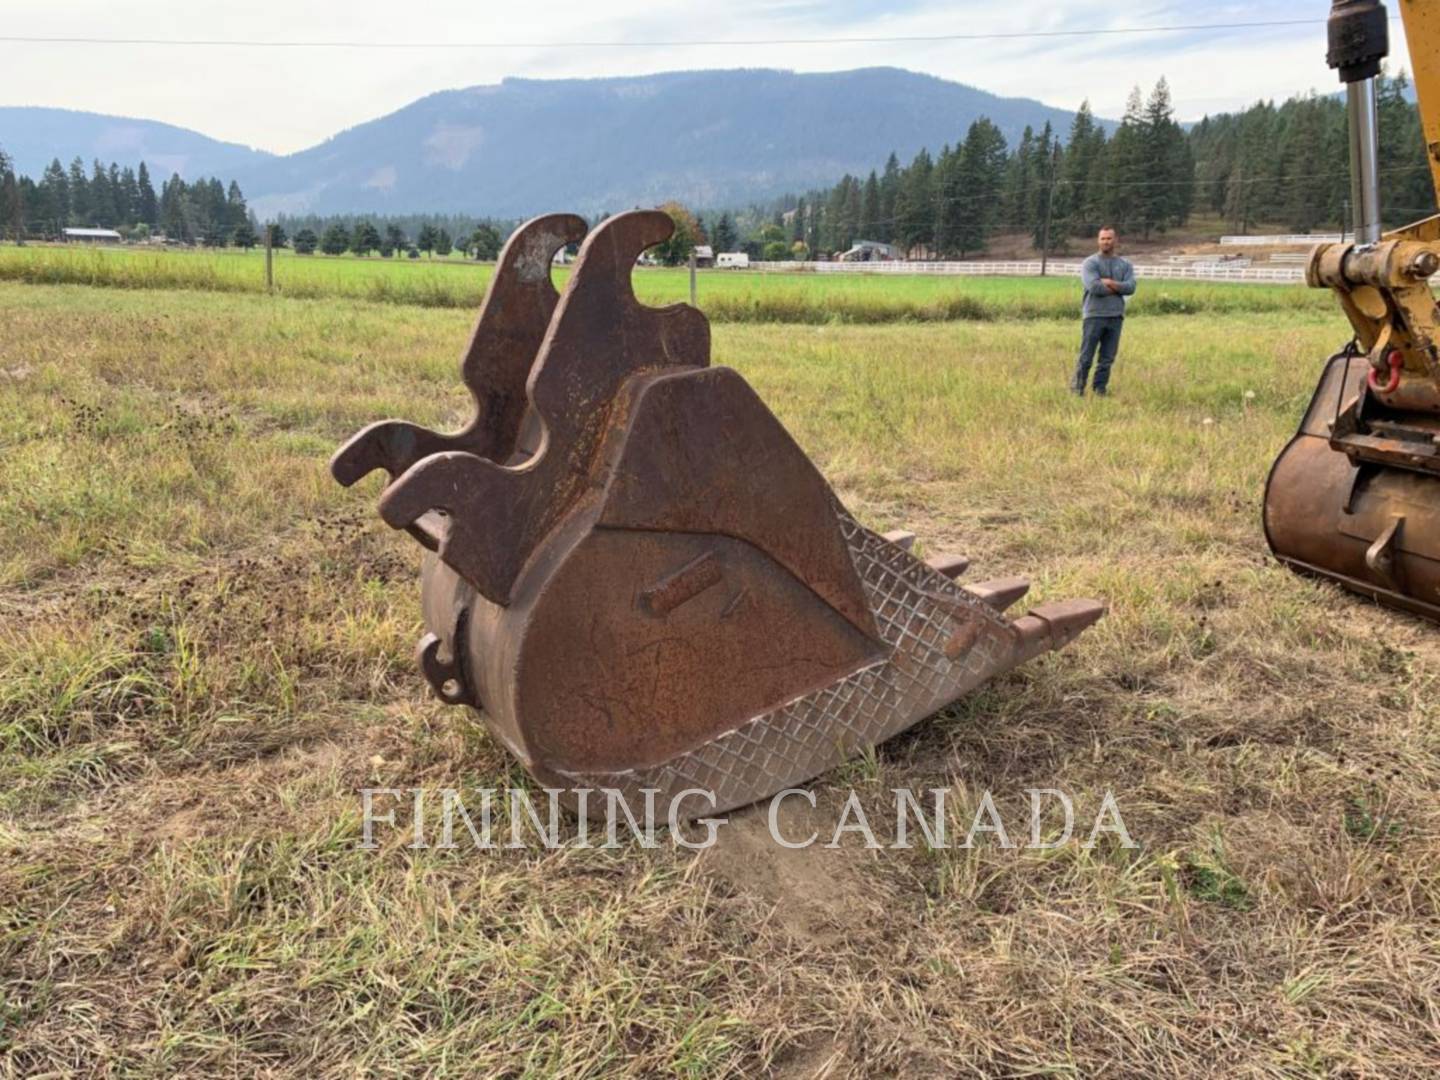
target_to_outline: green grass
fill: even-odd
[[[1024,823],[1028,788],[1064,788],[1076,797],[1079,838],[1054,850],[782,851],[754,839],[764,815],[736,814],[717,851],[411,851],[392,833],[378,852],[359,851],[359,788],[506,786],[519,770],[472,717],[431,700],[415,668],[418,548],[376,519],[374,481],[341,490],[324,468],[330,449],[364,423],[388,415],[458,427],[469,403],[456,371],[471,312],[349,298],[275,299],[236,292],[0,284],[0,954],[0,1075],[208,1075],[813,1076],[825,1068],[856,1075],[1419,1075],[1440,1056],[1433,1004],[1440,996],[1440,646],[1434,629],[1281,570],[1265,553],[1258,508],[1267,466],[1294,429],[1323,359],[1347,334],[1331,310],[1244,313],[1250,289],[1216,290],[1220,310],[1131,320],[1109,401],[1077,401],[1064,392],[1078,326],[1056,318],[858,325],[717,324],[714,359],[743,373],[867,525],[914,528],[927,551],[969,553],[974,579],[1030,574],[1036,599],[1099,596],[1111,614],[1071,649],[1030,665],[810,786],[829,818],[852,784],[877,822],[895,787],[950,787],[957,828],[989,789],[1007,822]],[[1139,850],[1079,845],[1106,790],[1114,791]],[[997,304],[1019,304],[1034,284],[970,283]]]
[[[982,279],[916,275],[840,275],[707,271],[698,276],[699,305],[716,322],[855,323],[1073,318],[1079,304],[1075,279]],[[263,253],[152,251],[0,246],[0,281],[139,289],[176,289],[255,293],[264,292]],[[435,307],[476,308],[493,267],[457,259],[421,260],[293,255],[282,251],[275,261],[276,292],[295,299],[344,298]],[[1244,287],[1169,281],[1144,286],[1133,305],[1134,314],[1208,314],[1307,311],[1328,312],[1333,306],[1327,295],[1297,286],[1248,285]],[[638,267],[634,280],[638,297],[655,305],[688,301],[688,270]],[[562,285],[569,271],[557,267],[555,278]]]

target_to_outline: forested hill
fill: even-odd
[[[589,214],[672,199],[698,206],[740,205],[832,181],[842,174],[868,168],[894,150],[907,158],[923,146],[955,141],[978,116],[987,116],[1013,144],[1027,125],[1068,127],[1071,114],[1030,99],[1001,97],[972,87],[892,67],[810,75],[774,70],[693,71],[624,78],[548,80],[520,79],[433,94],[389,115],[345,131],[317,146],[283,158],[246,152],[236,161],[235,147],[213,143],[219,162],[187,143],[182,177],[213,174],[237,178],[257,211],[398,213],[452,211],[509,218],[563,208]],[[54,158],[115,156],[116,150],[96,145],[97,131],[109,131],[107,138],[148,138],[143,122],[81,122],[86,115],[47,110],[45,145],[14,137],[25,109],[0,111],[0,144],[13,154],[20,171],[36,175]],[[148,145],[124,147],[128,159],[158,160]]]
[[[1162,78],[1145,100],[1135,91],[1119,126],[1109,135],[1084,106],[1068,124],[1025,129],[1016,141],[983,117],[947,144],[931,144],[909,158],[895,154],[873,160],[868,170],[845,174],[833,186],[792,194],[758,210],[771,221],[759,230],[753,245],[769,259],[845,250],[860,238],[890,243],[919,256],[963,257],[983,251],[996,233],[1030,233],[1040,245],[1048,216],[1052,246],[1063,247],[1066,237],[1091,234],[1101,222],[1147,237],[1185,224],[1194,212],[1220,218],[1228,232],[1269,231],[1300,232],[1349,227],[1347,118],[1343,99],[1308,94],[1282,103],[1262,102],[1241,113],[1209,117],[1185,130],[1174,118],[1168,87]],[[1435,213],[1435,199],[1419,113],[1405,76],[1379,80],[1382,206],[1386,224],[1398,225]],[[717,229],[724,235],[733,225],[726,219]]]

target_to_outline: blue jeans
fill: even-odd
[[[1095,368],[1093,387],[1096,392],[1102,394],[1106,392],[1112,366],[1117,356],[1124,322],[1123,317],[1091,317],[1083,320],[1083,331],[1081,348],[1071,386],[1078,393],[1083,393],[1097,349],[1099,353],[1099,361]]]

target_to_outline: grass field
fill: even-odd
[[[1063,390],[1078,327],[1068,320],[716,325],[715,360],[741,370],[869,526],[913,528],[930,550],[968,552],[976,578],[1031,574],[1039,597],[1098,596],[1112,613],[1069,651],[1033,664],[813,785],[823,812],[854,786],[879,822],[895,787],[948,787],[962,834],[987,788],[1019,834],[1030,786],[1071,791],[1086,825],[1111,789],[1139,847],[945,851],[781,850],[763,841],[763,814],[737,813],[715,850],[408,851],[404,833],[359,851],[359,787],[506,786],[518,770],[472,718],[432,701],[410,659],[419,624],[416,545],[377,520],[374,480],[346,492],[325,471],[329,450],[365,422],[388,415],[458,426],[467,400],[455,371],[471,312],[338,296],[275,299],[235,292],[38,285],[0,282],[0,991],[0,1075],[1009,1076],[1423,1076],[1440,1060],[1440,641],[1434,629],[1284,572],[1266,554],[1259,524],[1260,489],[1344,326],[1327,304],[1265,314],[1238,310],[1266,290],[1212,287],[1212,310],[1132,319],[1110,401],[1074,401]],[[1003,308],[1049,283],[963,283]],[[417,269],[479,285],[474,268]],[[641,291],[676,288],[674,275],[643,275]]]
[[[718,322],[849,323],[862,324],[1073,317],[1079,302],[1076,279],[984,279],[929,276],[884,276],[705,271],[698,276],[697,299],[710,318]],[[263,253],[0,246],[0,281],[141,289],[190,289],[250,293],[264,293]],[[345,298],[435,307],[477,308],[493,267],[459,260],[304,257],[281,251],[275,262],[276,292],[292,298]],[[1165,281],[1141,291],[1132,308],[1136,315],[1290,311],[1328,313],[1333,305],[1326,294],[1296,286],[1249,285],[1242,289],[1205,283]],[[688,270],[640,268],[635,275],[636,293],[643,301],[658,305],[689,300]],[[568,271],[557,267],[554,278],[562,284]]]

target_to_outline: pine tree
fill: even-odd
[[[121,220],[128,225],[139,224],[139,190],[135,171],[127,165],[120,173],[117,188],[117,201],[121,210]]]
[[[12,240],[18,245],[24,245],[29,230],[28,221],[31,206],[35,196],[35,184],[27,177],[19,176],[14,172],[13,164],[5,170],[6,182],[9,188],[8,198],[2,200],[8,204],[8,219]],[[0,221],[1,229],[4,221]]]
[[[131,223],[129,208],[123,186],[123,176],[117,162],[112,162],[109,166],[107,172],[107,183],[110,193],[112,209],[112,227],[119,227]]]
[[[1097,202],[1103,222],[1124,229],[1144,226],[1142,199],[1147,174],[1144,103],[1138,86],[1133,88],[1127,100],[1125,114],[1117,131],[1106,147],[1101,167],[1091,180],[1100,184]]]
[[[1042,132],[1040,147],[1037,153],[1037,165],[1039,180],[1034,195],[1034,203],[1030,213],[1032,242],[1037,250],[1045,250],[1047,217],[1050,221],[1049,240],[1052,246],[1057,238],[1054,219],[1059,177],[1063,166],[1064,152],[1048,121]]]
[[[972,123],[964,143],[958,152],[956,168],[959,189],[965,200],[957,217],[957,227],[949,245],[963,257],[968,253],[982,251],[996,223],[1006,164],[1006,144],[1002,132],[988,119],[983,117]]]
[[[76,156],[69,165],[68,183],[69,191],[69,224],[76,226],[86,226],[90,224],[91,213],[89,199],[89,183],[82,159]]]
[[[964,227],[963,218],[974,208],[969,194],[965,189],[961,169],[962,145],[952,149],[948,146],[943,147],[935,162],[932,178],[932,187],[935,210],[933,237],[928,243],[941,257],[949,257],[961,252]]]
[[[1061,231],[1073,235],[1085,235],[1094,231],[1102,212],[1096,205],[1096,194],[1090,183],[1098,161],[1104,153],[1106,142],[1104,130],[1095,122],[1089,103],[1084,101],[1073,119],[1066,147],[1064,162],[1058,183],[1055,212],[1057,220],[1063,223]]]
[[[1144,107],[1140,122],[1137,144],[1140,156],[1139,183],[1127,201],[1147,240],[1153,230],[1164,231],[1185,221],[1189,213],[1188,198],[1194,171],[1193,159],[1187,152],[1185,134],[1173,117],[1173,107],[1167,81],[1162,77],[1157,83]]]
[[[489,224],[479,224],[475,229],[470,239],[470,247],[477,261],[491,261],[497,258],[501,248],[501,239],[497,230]]]
[[[847,249],[848,245],[844,243],[845,235],[845,201],[848,173],[829,193],[825,203],[824,226],[821,235],[821,244],[827,251],[837,254]]]
[[[186,209],[188,203],[186,185],[176,172],[171,179],[163,184],[159,212],[159,223],[167,239],[175,242],[188,243],[194,239]]]
[[[248,209],[245,199],[237,182],[233,180],[229,184],[225,199],[225,211],[228,224],[232,230],[238,228],[242,222],[248,220]]]
[[[45,233],[58,237],[70,218],[70,199],[68,178],[62,165],[56,157],[46,168],[42,176],[41,187],[45,193],[48,215],[44,227]]]
[[[381,248],[383,242],[380,233],[372,223],[364,219],[355,224],[351,234],[350,249],[356,255],[364,257],[370,252]]]
[[[341,255],[350,248],[351,242],[349,230],[341,222],[335,222],[326,229],[320,241],[320,250],[325,254],[333,256]]]
[[[1035,187],[1043,181],[1036,168],[1036,137],[1032,127],[1027,124],[1015,152],[1006,164],[1000,215],[1000,219],[1004,227],[1016,229],[1029,229],[1032,223],[1030,217],[1033,208]]]
[[[735,226],[730,214],[727,212],[722,214],[715,227],[712,239],[714,252],[730,252],[735,250],[737,240]]]
[[[434,251],[438,239],[437,231],[433,225],[426,223],[419,231],[415,247],[420,251],[428,254]]]
[[[892,152],[887,159],[879,184],[880,205],[879,210],[879,219],[876,229],[876,238],[882,242],[889,243],[893,241],[895,233],[896,203],[901,183],[901,168],[896,154]]]
[[[293,241],[293,249],[297,255],[312,255],[318,245],[318,239],[314,231],[308,228],[302,228],[296,232]]]
[[[96,226],[110,229],[117,223],[115,219],[115,203],[109,180],[108,172],[97,158],[92,162],[92,172],[89,183],[89,208],[91,218]]]
[[[905,171],[896,199],[896,239],[907,254],[917,246],[933,244],[935,229],[935,201],[932,187],[934,166],[928,151],[922,149]]]
[[[861,182],[854,176],[846,178],[844,185],[845,190],[843,203],[842,232],[839,245],[841,251],[850,250],[860,238],[859,234],[863,213]]]
[[[234,231],[226,198],[225,186],[219,178],[212,177],[207,180],[198,181],[190,189],[190,204],[197,223],[196,232],[204,246],[218,248],[226,246]]]
[[[435,252],[438,256],[445,257],[449,256],[453,250],[453,241],[451,236],[445,228],[439,228],[436,233]]]
[[[137,204],[136,215],[139,221],[153,227],[159,222],[159,206],[146,163],[142,160],[139,165],[137,179]]]
[[[880,185],[876,172],[872,170],[865,181],[861,201],[861,214],[860,231],[862,239],[880,241],[880,232],[882,217]]]
[[[823,239],[826,227],[824,206],[817,192],[810,202],[805,240],[809,252],[812,258],[823,250]]]
[[[1051,170],[1059,164],[1051,158],[1060,145],[1048,121],[1031,143],[1028,171],[1030,178],[1029,189],[1018,209],[1018,222],[1010,226],[1024,229],[1030,233],[1034,246],[1038,249],[1041,243],[1047,206],[1053,179]]]
[[[258,241],[255,229],[247,218],[243,220],[236,228],[231,237],[231,241],[235,246],[247,251],[255,247]]]
[[[0,235],[3,235],[6,224],[12,222],[20,216],[20,197],[18,186],[11,159],[4,150],[0,147]],[[12,225],[13,237],[18,243],[22,238],[23,233]]]
[[[8,162],[0,173],[0,207],[3,207],[3,217],[0,217],[0,230],[8,224],[11,240],[18,245],[24,244],[26,236],[26,204],[24,188],[11,165]]]
[[[1436,196],[1430,172],[1425,140],[1418,108],[1408,100],[1410,81],[1403,71],[1393,78],[1382,75],[1377,88],[1380,139],[1381,199],[1382,213],[1388,225],[1398,226],[1435,213]]]

